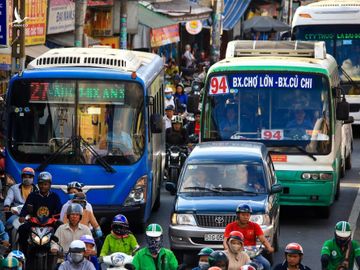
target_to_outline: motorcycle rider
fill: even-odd
[[[59,245],[60,245],[63,249],[64,253],[68,252],[70,245],[73,240],[79,240],[81,236],[86,235],[91,235],[91,231],[87,226],[80,223],[81,218],[83,213],[83,207],[79,204],[73,203],[67,208],[67,213],[68,223],[63,224],[56,229],[55,235],[58,239],[59,244],[55,243],[51,243],[51,253],[57,254],[59,250]]]
[[[355,260],[359,268],[360,264],[360,245],[358,241],[350,239],[352,233],[350,223],[346,221],[338,221],[335,226],[334,238],[328,240],[324,242],[321,252],[321,262],[322,270],[353,269],[354,265]]]
[[[188,135],[185,128],[183,128],[183,120],[181,116],[177,115],[175,115],[172,119],[172,127],[167,129],[166,130],[166,143],[170,145],[175,145],[182,146],[187,144],[188,140]]]
[[[87,259],[91,262],[92,262],[96,270],[100,270],[100,267],[97,256],[96,255],[97,253],[96,248],[96,244],[94,238],[90,235],[84,235],[80,237],[80,240],[84,242],[86,247],[84,255],[86,259]]]
[[[72,181],[67,184],[67,190],[69,198],[69,199],[62,207],[60,215],[60,220],[63,221],[66,214],[67,208],[72,202],[73,197],[74,199],[75,193],[82,192],[83,192],[83,184],[77,181]],[[86,204],[86,209],[89,211],[93,212],[93,210],[92,206],[88,201]]]
[[[223,270],[228,270],[229,262],[228,258],[224,251],[221,251],[217,250],[215,251],[214,251],[210,254],[208,259],[209,261],[210,268],[214,266],[216,266],[222,269]]]
[[[196,110],[194,114],[195,121],[191,122],[190,121],[187,125],[187,130],[188,134],[195,134],[199,136],[200,132],[200,120],[201,112],[200,110]]]
[[[163,247],[163,232],[162,227],[158,224],[153,223],[147,226],[146,231],[146,238],[147,246],[139,250],[135,255],[132,262],[136,270],[154,270],[158,269],[175,270],[178,268],[178,263],[174,254],[172,251]]]
[[[174,106],[172,105],[168,105],[165,109],[165,114],[163,118],[165,129],[173,127],[172,126],[172,119],[174,115]]]
[[[202,249],[201,249],[199,253],[197,254],[199,257],[198,266],[192,269],[193,270],[205,270],[209,268],[209,264],[208,259],[209,256],[214,250],[210,248],[206,247]]]
[[[52,176],[49,172],[43,171],[38,176],[38,181],[39,191],[31,192],[27,198],[19,216],[19,222],[24,223],[26,215],[30,215],[38,218],[41,223],[52,217],[58,217],[60,213],[61,207],[61,202],[59,196],[55,193],[51,191]],[[18,230],[19,236],[19,240],[20,250],[25,253],[27,249],[27,243],[28,237],[32,223],[26,222],[20,226]],[[54,224],[55,230],[57,225],[58,224]]]
[[[39,190],[33,182],[35,175],[35,171],[30,167],[26,167],[22,169],[21,175],[22,183],[16,184],[10,187],[4,202],[4,212],[9,212],[11,206],[16,206],[23,205],[31,192]],[[8,218],[6,222],[6,226],[11,226],[13,222],[17,217],[17,215],[13,215]]]
[[[96,219],[93,213],[93,212],[87,210],[86,208],[87,202],[85,193],[81,192],[77,192],[79,193],[75,193],[73,199],[72,198],[72,203],[76,203],[80,204],[83,208],[83,212],[82,217],[80,223],[87,226],[91,229],[93,229],[95,233],[98,238],[101,238],[103,235],[101,228]],[[66,223],[68,222],[68,219],[66,215],[63,220],[65,224]]]
[[[312,270],[308,267],[301,264],[301,263],[303,256],[303,249],[301,245],[297,243],[289,243],[285,248],[285,260],[284,262],[277,265],[272,269],[275,270]]]
[[[9,258],[12,257],[17,259],[19,263],[19,265],[18,270],[25,270],[26,268],[26,259],[24,253],[19,250],[14,250],[10,252],[7,257]]]
[[[236,210],[237,220],[228,224],[225,229],[223,245],[225,250],[229,249],[227,241],[230,235],[230,232],[235,231],[240,231],[244,236],[244,246],[255,246],[257,237],[260,241],[270,253],[274,252],[274,249],[265,237],[263,232],[260,226],[256,223],[250,221],[250,217],[252,213],[252,208],[247,204],[240,204]],[[269,261],[260,254],[255,259],[264,266],[264,270],[270,270],[271,268]]]
[[[231,270],[237,270],[242,266],[249,262],[250,262],[250,258],[244,251],[243,247],[244,241],[244,237],[242,233],[238,231],[232,231],[229,236],[227,240],[227,244],[229,248],[223,252],[227,255],[227,256],[229,260],[229,264],[228,269]]]
[[[128,255],[133,255],[134,252],[139,249],[139,245],[135,237],[129,229],[129,224],[127,219],[123,214],[119,214],[114,217],[112,222],[111,229],[111,233],[107,235],[104,242],[101,250],[100,257],[106,256],[116,252],[122,252]]]
[[[73,240],[69,246],[69,253],[66,261],[64,262],[60,265],[59,270],[78,270],[76,269],[83,270],[96,270],[93,264],[89,261],[85,259],[85,253],[86,247],[84,242],[80,240]]]

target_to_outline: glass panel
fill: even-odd
[[[218,164],[214,165],[206,164],[192,164],[187,166],[184,175],[180,188],[180,192],[208,192],[236,194],[243,192],[257,192],[262,193],[266,191],[266,186],[264,178],[265,177],[262,164],[258,163],[251,163],[247,164]]]
[[[10,119],[11,135],[11,141],[10,150],[18,161],[42,162],[51,156],[56,156],[52,163],[67,163],[94,164],[98,162],[98,156],[103,157],[109,164],[129,164],[139,160],[144,150],[145,135],[143,99],[143,92],[139,84],[126,82],[112,82],[63,80],[52,80],[48,81],[15,81],[11,98],[11,115]],[[79,106],[74,106],[78,98]]]
[[[262,141],[269,146],[289,146],[288,152],[299,151],[295,146],[305,147],[308,152],[324,154],[329,152],[331,143],[330,124],[329,91],[326,80],[316,75],[288,73],[242,73],[238,74],[229,74],[225,76],[216,76],[209,78],[208,90],[205,99],[205,116],[203,136],[205,140],[228,140],[249,139]],[[223,80],[223,89],[217,89],[217,86],[221,86],[221,80]]]

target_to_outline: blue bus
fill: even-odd
[[[164,113],[163,74],[163,63],[161,57],[150,53],[104,48],[65,48],[51,50],[32,61],[25,71],[16,75],[11,79],[6,97],[6,171],[19,182],[21,169],[28,166],[33,167],[38,172],[46,170],[53,174],[53,188],[57,188],[63,201],[67,200],[67,182],[78,181],[84,184],[84,190],[97,215],[106,216],[122,213],[128,217],[131,224],[143,227],[152,211],[160,207],[160,188],[165,166],[165,138],[162,119]]]

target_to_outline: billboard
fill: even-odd
[[[47,34],[52,34],[61,33],[74,30],[75,28],[75,1],[71,0],[49,0],[49,13],[47,30]]]

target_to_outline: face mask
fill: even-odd
[[[172,95],[170,94],[166,94],[165,96],[167,99],[171,99],[172,97]]]
[[[238,244],[229,243],[229,246],[232,252],[237,254],[238,253],[241,251],[242,246]]]
[[[24,185],[27,185],[28,186],[33,184],[33,178],[23,178],[23,181],[22,181]]]
[[[162,236],[154,238],[155,237],[150,237],[146,236],[146,240],[151,254],[155,255],[159,253],[163,245],[163,241]]]
[[[75,264],[78,264],[83,261],[84,257],[85,256],[81,253],[70,253],[70,256],[72,260]]]
[[[205,262],[199,262],[199,264],[198,265],[201,270],[205,270],[209,268],[209,263]]]
[[[73,192],[72,194],[68,194],[69,201],[70,199],[71,201],[74,197],[75,195]]]

